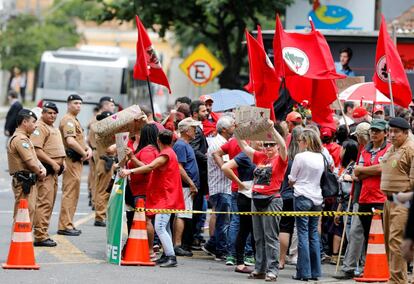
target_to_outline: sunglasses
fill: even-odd
[[[274,143],[263,143],[263,147],[265,148],[274,147],[278,144]]]

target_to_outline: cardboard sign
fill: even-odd
[[[365,81],[365,77],[363,76],[358,76],[356,77],[349,77],[342,79],[336,79],[336,85],[338,89],[338,94],[340,93],[349,87],[355,84],[360,83],[364,83]]]
[[[261,108],[248,106],[244,106],[236,109],[235,114],[235,118],[237,126],[234,133],[237,138],[245,140],[266,141],[276,141],[272,130],[273,124],[269,122],[270,114],[270,110],[265,108]]]
[[[126,149],[129,137],[129,132],[122,132],[124,133],[119,133],[115,135],[116,145],[118,160],[118,161],[122,161],[125,157],[125,149]]]

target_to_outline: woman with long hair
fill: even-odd
[[[289,183],[294,189],[294,207],[295,211],[321,211],[323,199],[320,183],[325,167],[325,159],[322,153],[322,143],[319,136],[314,130],[305,128],[300,136],[299,145],[301,153],[296,154],[289,177]],[[292,279],[305,281],[312,280],[317,280],[321,275],[320,244],[318,229],[318,223],[319,217],[295,217],[298,235],[298,259],[296,269],[296,274]]]
[[[126,149],[127,168],[130,169],[149,164],[159,155],[159,148],[157,144],[157,139],[159,131],[155,124],[146,124],[141,130],[137,147],[134,151],[132,146]],[[128,181],[130,191],[132,195],[132,204],[134,208],[139,198],[146,198],[147,189],[151,174],[152,173],[138,174],[131,174],[131,175]],[[154,229],[150,218],[146,218],[147,224],[148,240],[151,258],[155,259],[156,256],[153,251]],[[128,232],[132,225],[133,215],[133,214],[127,214]]]
[[[281,188],[281,194],[283,201],[283,211],[294,211],[293,200],[293,188],[289,185],[289,181],[288,177],[290,173],[294,158],[300,151],[299,143],[303,128],[302,126],[296,126],[292,131],[291,136],[291,140],[288,149],[288,166],[285,174],[285,178]],[[295,218],[290,216],[282,216],[280,223],[280,233],[279,237],[280,241],[280,252],[279,269],[284,269],[286,258],[287,253],[291,236],[293,235],[295,224]]]

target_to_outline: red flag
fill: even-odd
[[[260,25],[257,25],[257,37],[256,39],[259,45],[260,44],[264,49],[264,46],[261,29]],[[249,80],[248,84],[245,85],[244,88],[247,92],[252,93],[254,92],[253,86],[253,82],[251,76],[251,74],[249,74]]]
[[[407,109],[412,99],[412,95],[411,90],[401,59],[395,46],[387,31],[386,21],[382,15],[382,19],[377,42],[375,72],[373,77],[373,81],[377,89],[388,97],[390,98],[390,92],[388,80],[388,73],[391,73],[391,82],[393,98],[395,103]]]
[[[332,112],[329,106],[336,99],[337,89],[334,79],[347,77],[336,73],[334,62],[328,45],[323,35],[314,29],[313,23],[311,21],[312,31],[306,34],[296,33],[286,33],[283,28],[278,16],[276,22],[276,29],[273,43],[274,51],[274,60],[276,68],[276,73],[286,78],[287,87],[293,99],[298,102],[305,100],[309,101],[311,108],[313,121],[323,126],[335,128],[333,121]]]
[[[148,35],[144,26],[140,20],[138,16],[136,16],[136,24],[138,32],[138,36],[136,48],[137,56],[136,63],[134,67],[134,79],[141,80],[148,80],[154,83],[162,85],[168,88],[168,89],[171,94],[171,91],[168,80],[162,68],[159,60],[153,48],[152,43]]]
[[[248,52],[250,77],[256,101],[256,106],[271,109],[271,119],[274,120],[273,102],[277,99],[280,82],[279,78],[276,75],[273,65],[267,55],[262,44],[260,44],[246,29],[246,36]]]

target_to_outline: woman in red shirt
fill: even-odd
[[[134,143],[128,143],[129,148],[126,149],[127,167],[129,169],[149,164],[158,156],[159,152],[157,143],[158,129],[155,124],[146,124],[141,130],[138,145],[134,150]],[[129,186],[133,199],[134,206],[140,198],[145,199],[148,184],[150,179],[151,173],[146,174],[132,174],[129,179]],[[149,249],[151,258],[155,258],[156,256],[153,251],[154,233],[154,229],[150,218],[146,218],[147,226]],[[127,214],[128,223],[128,232],[132,226],[133,214]]]
[[[276,142],[263,142],[264,152],[257,151],[252,148],[243,140],[237,140],[241,149],[257,166],[254,173],[252,200],[252,212],[282,211],[283,202],[279,192],[284,178],[288,163],[287,154],[287,150],[284,138],[272,127],[271,130]],[[258,279],[266,279],[266,281],[276,281],[278,274],[279,246],[279,228],[280,216],[269,216],[253,215],[253,230],[256,248],[256,257],[255,270],[250,274],[249,278]],[[274,124],[269,119],[269,123]]]
[[[183,210],[185,209],[181,178],[178,161],[175,153],[171,146],[173,134],[170,130],[164,130],[159,133],[157,143],[159,147],[160,151],[159,155],[150,164],[131,169],[123,169],[120,173],[121,178],[135,173],[144,174],[152,172],[147,188],[146,205],[146,209],[176,209]],[[161,242],[164,249],[164,256],[160,258],[157,262],[162,267],[175,267],[177,263],[171,236],[170,225],[171,214],[155,214],[155,230]]]

